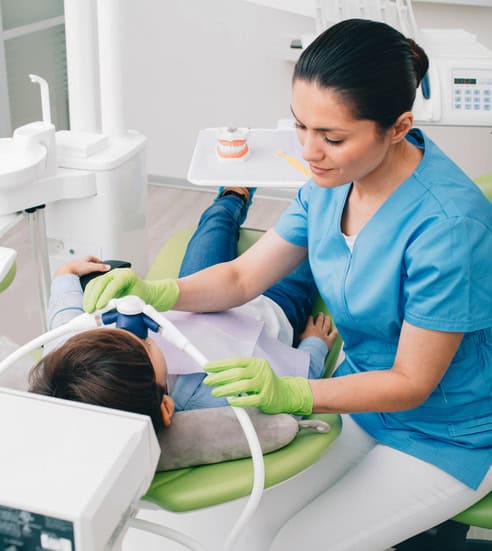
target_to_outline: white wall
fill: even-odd
[[[281,58],[283,47],[288,48],[290,40],[302,32],[311,31],[313,21],[309,18],[257,6],[240,0],[141,0],[137,1],[126,1],[128,45],[127,100],[129,126],[137,129],[149,138],[148,170],[150,174],[180,178],[185,178],[196,137],[200,129],[225,125],[260,127],[274,127],[278,119],[289,116],[291,63]]]
[[[225,125],[273,127],[278,119],[288,116],[290,101],[290,78],[294,64],[282,58],[291,40],[314,29],[313,20],[308,17],[258,5],[241,0],[138,0],[125,0],[125,19],[127,40],[125,53],[127,61],[126,102],[129,126],[138,130],[149,138],[148,159],[148,173],[164,178],[185,178],[196,136],[201,128]],[[463,129],[437,128],[428,132],[472,177],[492,170],[492,144],[491,129]],[[477,35],[481,42],[492,50],[492,8],[420,3],[413,4],[420,27],[452,28],[459,26]]]

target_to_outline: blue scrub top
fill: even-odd
[[[277,233],[291,243],[308,248],[309,260],[319,291],[329,308],[344,342],[345,359],[333,376],[376,370],[390,369],[393,365],[403,320],[415,326],[438,331],[465,332],[463,340],[444,377],[428,399],[418,408],[396,412],[351,414],[355,421],[379,442],[415,456],[439,467],[476,490],[492,463],[492,206],[474,183],[428,138],[419,129],[414,129],[407,139],[424,150],[424,155],[415,172],[397,188],[361,230],[351,253],[341,231],[341,217],[351,184],[329,189],[319,187],[312,180],[306,183],[275,226]]]

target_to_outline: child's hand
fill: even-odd
[[[325,342],[330,350],[338,336],[338,332],[330,317],[322,313],[319,313],[314,321],[313,316],[309,317],[304,331],[300,335],[300,339],[301,341],[311,336],[319,338]]]
[[[55,277],[66,274],[72,274],[80,277],[95,271],[106,272],[110,269],[110,266],[102,263],[100,259],[94,256],[86,256],[84,258],[72,261],[61,266],[55,274]]]

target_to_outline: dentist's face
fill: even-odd
[[[390,146],[389,133],[382,133],[374,121],[355,119],[348,104],[339,93],[332,89],[321,88],[316,83],[297,80],[293,83],[292,112],[296,120],[297,134],[302,147],[303,158],[308,162],[315,182],[321,187],[331,188],[351,182],[360,182],[378,168],[384,159]]]

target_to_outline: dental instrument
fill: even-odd
[[[307,177],[311,179],[312,175],[311,172],[297,159],[288,155],[282,151],[277,151],[277,155],[285,160],[292,166],[298,170]]]
[[[105,325],[115,324],[119,328],[129,331],[141,338],[145,338],[150,330],[159,334],[179,349],[184,351],[202,367],[206,364],[207,360],[200,352],[174,325],[151,306],[144,303],[139,297],[131,296],[111,300],[105,308],[92,314],[84,313],[69,322],[38,337],[16,350],[0,363],[0,375],[25,355],[54,340],[71,333],[92,329]],[[254,482],[251,494],[246,506],[231,530],[225,543],[224,551],[233,550],[235,541],[255,511],[261,498],[264,485],[264,469],[262,449],[251,421],[245,410],[241,408],[232,408],[244,432],[250,448],[253,461]],[[191,549],[203,549],[191,539]],[[132,526],[141,527],[145,524],[135,521]],[[162,533],[162,527],[157,527],[156,533]],[[175,532],[171,531],[168,535],[173,538]],[[1,512],[2,499],[0,496],[0,514]]]

